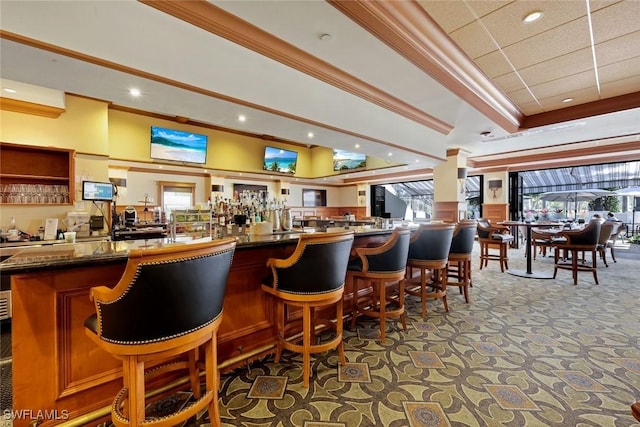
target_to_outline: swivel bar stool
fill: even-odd
[[[449,311],[447,301],[447,263],[455,225],[444,223],[434,223],[432,224],[421,224],[418,229],[411,238],[408,255],[405,291],[408,295],[417,296],[421,298],[421,313],[423,320],[426,316],[426,299],[441,299],[447,312]],[[414,278],[413,269],[419,269],[419,279]],[[427,287],[432,288],[428,291]]]
[[[285,259],[270,258],[267,262],[271,274],[263,283],[262,290],[275,298],[276,304],[277,343],[275,361],[279,362],[282,348],[303,354],[303,386],[309,388],[310,370],[310,354],[337,348],[342,366],[346,363],[343,348],[343,297],[346,272],[354,236],[353,230],[334,233],[307,233],[301,234],[293,254]],[[336,330],[334,338],[321,344],[313,344],[316,325],[322,325]],[[315,318],[316,308],[335,305],[335,324],[332,319],[319,320]],[[300,321],[287,321],[295,316],[289,310],[292,306],[302,308],[302,345],[298,344],[299,337]]]
[[[217,367],[217,331],[222,321],[224,294],[236,244],[234,238],[195,244],[176,245],[158,249],[137,249],[130,252],[124,274],[114,288],[102,286],[91,288],[90,295],[95,304],[96,313],[85,320],[85,332],[98,346],[123,362],[123,387],[114,399],[111,409],[112,421],[115,426],[166,426],[177,425],[195,415],[204,408],[208,408],[211,425],[220,426],[218,402],[219,373]],[[157,418],[147,418],[145,414],[145,382],[178,369],[188,370],[193,395],[197,400],[174,413]],[[200,391],[199,349],[204,346],[205,392]],[[169,361],[145,372],[146,362]]]
[[[410,230],[406,228],[395,228],[388,240],[379,246],[354,249],[358,257],[349,263],[347,274],[353,285],[353,306],[351,324],[351,329],[355,328],[358,314],[362,314],[380,319],[380,328],[381,342],[385,342],[386,334],[386,317],[400,317],[404,329],[406,330],[406,323],[404,301],[404,280],[410,237]],[[397,297],[387,299],[387,287],[389,283],[399,285]],[[360,282],[369,283],[366,287],[360,289]],[[365,294],[363,302],[360,294],[361,289]],[[395,304],[394,310],[386,307],[391,304]]]
[[[471,285],[471,262],[473,247],[478,223],[474,220],[463,220],[457,223],[454,231],[448,257],[447,274],[448,278],[455,278],[455,281],[448,281],[446,285],[459,287],[460,292],[464,294],[465,302],[469,304],[469,288]]]

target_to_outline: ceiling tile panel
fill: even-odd
[[[488,77],[493,78],[511,73],[514,71],[514,70],[505,57],[500,51],[495,51],[490,54],[482,56],[474,61],[476,64]]]
[[[601,84],[609,83],[615,81],[632,77],[636,77],[640,75],[640,56],[616,63],[600,67],[599,70],[599,76]]]
[[[609,83],[601,85],[601,98],[608,98],[635,92],[640,92],[640,76],[636,76],[627,79],[619,80]]]
[[[621,61],[633,57],[640,55],[640,31],[638,31],[613,40],[598,44],[595,47],[596,56],[599,66]]]
[[[450,36],[454,42],[460,46],[470,58],[474,59],[498,50],[499,48],[491,37],[478,20],[451,33]]]
[[[564,76],[593,69],[593,62],[591,49],[586,48],[557,57],[519,70],[520,74],[526,83],[531,86],[536,85],[555,80]]]
[[[518,104],[523,114],[527,115],[528,116],[537,114],[545,112],[537,102],[528,102],[530,103],[526,103]]]
[[[505,93],[523,89],[526,87],[516,72],[513,72],[508,74],[503,75],[494,79],[494,83],[496,83]]]
[[[557,93],[552,94],[550,97],[540,99],[539,101],[545,111],[551,111],[556,110],[570,106],[578,105],[593,101],[594,99],[598,99],[598,94],[597,87],[594,85],[569,92],[562,92],[563,88],[559,88]],[[568,97],[574,98],[572,102],[568,104],[561,101]]]
[[[640,3],[636,0],[623,1],[599,10],[592,13],[592,19],[594,38],[596,44],[605,41],[620,37],[633,32],[640,31]]]
[[[507,47],[519,42],[536,36],[564,25],[569,22],[586,16],[586,7],[583,1],[516,1],[503,8],[499,9],[482,19],[484,25],[493,36],[500,46]],[[525,23],[521,20],[528,14],[538,10],[545,14],[541,19],[532,23]]]
[[[531,86],[530,88],[537,99],[544,99],[561,94],[566,93],[570,94],[575,91],[591,86],[596,87],[595,71],[589,70],[544,83],[539,85]]]
[[[475,17],[474,16],[464,2],[458,1],[442,1],[422,0],[418,2],[436,22],[437,21],[441,27],[445,32],[450,33],[474,21]]]
[[[527,89],[519,90],[507,93],[510,99],[518,105],[525,104],[532,102],[536,102],[537,101]]]
[[[586,18],[582,18],[571,22],[505,48],[505,53],[517,69],[540,63],[553,58],[562,56],[571,52],[583,49],[590,46],[590,38],[588,28],[588,23]]]

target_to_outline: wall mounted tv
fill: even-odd
[[[206,160],[208,137],[205,135],[153,126],[151,128],[151,152],[150,156],[152,159],[176,162],[200,164],[205,164]]]
[[[263,169],[268,171],[292,174],[296,174],[297,160],[298,152],[267,146],[265,149]]]
[[[364,168],[366,167],[366,155],[361,153],[356,153],[338,149],[333,149],[333,171],[343,171]]]
[[[105,201],[112,202],[114,195],[114,185],[110,182],[105,182],[83,181],[82,184],[82,200],[91,201]]]

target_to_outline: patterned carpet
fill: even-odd
[[[391,322],[384,345],[380,345],[378,322],[363,320],[358,322],[357,331],[345,331],[346,366],[338,369],[338,356],[332,351],[312,358],[312,382],[309,389],[302,388],[301,357],[286,352],[278,365],[269,357],[222,377],[220,409],[224,426],[279,426],[324,427],[379,426],[399,427],[474,426],[640,426],[630,414],[629,405],[640,397],[640,306],[637,295],[640,291],[640,252],[628,253],[618,250],[616,263],[598,268],[600,285],[596,286],[590,273],[581,273],[577,287],[572,284],[571,271],[559,271],[556,280],[524,279],[500,272],[496,262],[479,272],[475,256],[470,305],[466,304],[457,289],[449,289],[450,313],[445,313],[441,301],[429,303],[426,321],[420,319],[418,299],[408,299],[408,330],[402,331],[400,325]],[[525,269],[525,260],[521,250],[510,250],[510,267]],[[538,257],[533,269],[552,273],[552,259]]]
[[[356,331],[345,330],[346,366],[338,368],[338,357],[334,351],[312,356],[312,377],[309,389],[302,388],[301,357],[285,351],[279,364],[270,356],[221,377],[220,406],[223,425],[252,427],[269,426],[332,427],[373,426],[406,427],[467,426],[599,426],[640,426],[630,414],[629,405],[640,398],[640,306],[637,295],[640,291],[640,251],[627,253],[617,250],[617,264],[610,260],[608,269],[599,261],[598,275],[601,283],[596,286],[590,273],[581,273],[577,287],[572,284],[571,272],[560,270],[556,280],[525,279],[501,272],[495,261],[480,272],[475,255],[473,261],[473,287],[470,292],[471,304],[466,304],[457,289],[449,289],[450,313],[445,313],[441,301],[429,302],[426,321],[419,318],[419,300],[408,298],[408,329],[403,331],[399,323],[389,322],[385,345],[380,344],[378,322],[359,319]],[[526,268],[522,250],[510,250],[510,268]],[[539,256],[533,265],[535,271],[553,272],[552,259]],[[190,427],[208,424],[207,414],[186,424]]]

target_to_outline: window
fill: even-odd
[[[195,183],[169,182],[160,182],[160,204],[167,215],[168,215],[175,209],[188,209],[195,205]]]

